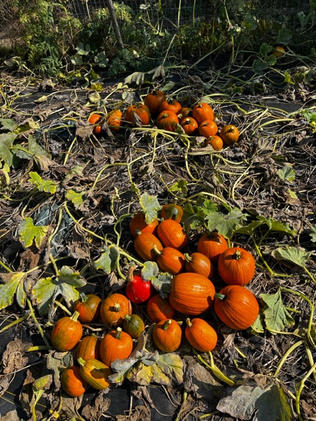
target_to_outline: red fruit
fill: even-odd
[[[154,289],[150,281],[147,281],[143,279],[140,275],[133,275],[132,279],[129,281],[126,287],[126,291],[125,291],[127,296],[130,300],[132,302],[138,304],[142,303],[148,300],[152,295],[154,291]]]

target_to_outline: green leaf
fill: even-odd
[[[193,205],[190,203],[185,203],[183,210],[184,211],[182,220],[184,224],[186,232],[192,229],[204,228],[206,218],[210,215],[214,215],[214,211],[216,213],[218,209],[217,204],[211,200],[200,197],[197,201],[197,203]]]
[[[29,175],[30,175],[30,179],[29,181],[40,191],[52,194],[56,193],[58,183],[54,182],[50,180],[45,180],[36,172],[30,172]]]
[[[34,241],[37,248],[39,248],[46,235],[48,231],[49,226],[34,225],[33,219],[30,217],[26,217],[20,226],[19,236],[20,240],[25,247],[31,247]]]
[[[152,196],[147,193],[145,193],[141,195],[140,200],[140,204],[145,215],[145,219],[147,224],[151,223],[153,220],[157,219],[158,213],[158,212],[161,208],[156,196]]]
[[[58,277],[48,277],[39,279],[32,289],[32,293],[41,314],[47,314],[54,300],[60,295],[64,298],[68,306],[69,306],[79,299],[79,293],[76,288],[82,287],[86,285],[86,281],[81,276],[79,272],[72,270],[69,266],[64,266],[60,269]]]
[[[141,275],[143,279],[147,281],[150,280],[150,281],[157,277],[159,273],[159,268],[156,262],[151,261],[147,261],[143,263],[145,264],[141,270]]]
[[[105,247],[105,250],[98,259],[94,261],[94,265],[97,270],[100,270],[108,274],[109,274],[115,269],[117,262],[119,258],[119,251],[114,247]]]
[[[0,125],[3,127],[1,128],[12,132],[16,129],[18,125],[11,119],[0,118]]]
[[[41,157],[42,156],[44,156],[48,158],[50,157],[50,154],[41,146],[37,143],[35,137],[30,135],[28,138],[28,150],[30,154]]]
[[[82,205],[84,201],[83,196],[84,196],[84,192],[81,192],[79,193],[71,189],[66,193],[66,199],[70,200],[76,208],[78,208]]]
[[[264,326],[261,314],[258,314],[258,316],[254,323],[251,326],[251,328],[254,332],[259,333],[264,333]]]
[[[22,308],[26,307],[25,306],[26,300],[26,293],[24,287],[24,278],[18,285],[16,292],[16,298],[18,305]]]
[[[52,382],[52,376],[51,374],[40,377],[33,382],[32,387],[34,391],[44,390],[48,390]]]
[[[292,421],[294,418],[287,398],[285,394],[282,389],[277,385],[273,385],[270,389],[265,391],[256,402],[256,407],[258,410],[253,421],[268,421],[272,420],[285,421]]]
[[[278,170],[277,173],[280,178],[285,181],[291,182],[295,180],[295,172],[291,165],[284,165],[284,167]]]
[[[257,215],[257,219],[242,227],[236,230],[236,233],[252,235],[255,230],[259,227],[263,225],[267,225],[268,229],[272,231],[280,232],[284,232],[293,236],[294,236],[298,235],[296,231],[291,229],[288,225],[283,223],[279,221],[277,221],[272,218],[267,218],[261,215]]]
[[[277,260],[283,260],[288,261],[303,268],[304,268],[306,263],[310,257],[312,253],[308,252],[304,249],[299,247],[288,246],[284,246],[286,247],[280,247],[272,251],[271,255]]]
[[[0,310],[7,307],[13,303],[14,296],[16,292],[21,283],[23,286],[26,275],[24,272],[16,272],[11,274],[10,275],[10,280],[4,284],[0,285]]]
[[[1,133],[0,136],[0,162],[2,161],[10,167],[11,167],[13,160],[13,155],[11,151],[11,148],[15,139],[16,139],[16,134],[12,133]]]
[[[310,228],[310,232],[309,234],[311,238],[311,240],[314,244],[316,241],[316,225],[312,225],[311,230]]]
[[[188,184],[187,180],[183,179],[180,179],[171,185],[169,188],[170,191],[176,193],[180,193],[185,196],[186,194],[187,196],[188,188],[187,184]]]
[[[284,82],[290,84],[294,84],[294,83],[291,76],[289,72],[285,71],[284,74]]]
[[[154,288],[159,292],[162,297],[163,298],[167,298],[171,290],[171,286],[172,282],[174,276],[172,274],[165,272],[167,273],[159,273],[157,277],[156,277],[150,280]]]
[[[242,223],[246,218],[246,215],[241,212],[238,208],[234,208],[226,214],[219,212],[210,212],[205,218],[207,222],[207,229],[211,232],[215,230],[222,234],[222,235],[226,237],[231,238],[237,229],[241,227]]]
[[[283,331],[287,327],[293,326],[294,320],[290,314],[287,310],[283,303],[280,289],[274,294],[260,294],[260,298],[264,303],[263,316],[265,325],[267,330],[274,332]]]

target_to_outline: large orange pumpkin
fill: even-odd
[[[189,315],[198,315],[210,308],[215,294],[215,288],[212,282],[204,276],[197,273],[189,272],[176,275],[172,281],[171,291],[169,297],[169,302],[174,309],[182,313]]]
[[[122,324],[126,315],[132,313],[132,309],[130,300],[124,295],[119,293],[115,293],[110,295],[102,301],[100,308],[100,316],[102,321],[106,326],[111,327],[118,326]]]

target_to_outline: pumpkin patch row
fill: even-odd
[[[224,145],[232,145],[238,141],[239,137],[239,131],[237,127],[233,125],[224,125],[219,132],[215,119],[214,112],[210,105],[204,102],[200,102],[191,107],[184,107],[175,99],[168,99],[163,92],[157,90],[148,94],[144,99],[144,103],[133,104],[128,107],[124,114],[121,110],[117,109],[110,112],[103,118],[100,114],[95,113],[91,114],[88,120],[90,124],[94,124],[93,133],[99,136],[102,132],[102,127],[105,121],[109,128],[116,132],[120,130],[124,122],[130,125],[147,126],[152,119],[159,129],[175,132],[180,125],[187,135],[192,136],[198,134],[206,138],[206,144],[210,144],[214,150],[221,150]]]

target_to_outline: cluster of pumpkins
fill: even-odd
[[[114,131],[120,131],[123,122],[129,125],[145,126],[150,124],[151,118],[158,128],[173,132],[181,127],[184,133],[190,136],[198,134],[204,137],[206,145],[211,145],[213,149],[218,151],[222,149],[224,145],[231,145],[237,142],[239,138],[239,129],[234,125],[224,125],[219,132],[215,119],[214,112],[210,105],[204,102],[200,102],[191,107],[182,107],[181,103],[175,99],[167,99],[163,92],[156,90],[146,95],[143,103],[134,104],[129,106],[123,115],[122,111],[118,109],[110,112],[104,117],[96,113],[91,114],[88,120],[90,124],[94,125],[93,131],[95,135],[100,135],[103,130],[103,124],[106,122],[109,128]]]
[[[245,287],[255,275],[255,260],[250,252],[240,247],[229,248],[224,236],[217,232],[202,235],[198,240],[197,251],[190,254],[183,252],[188,245],[188,239],[181,223],[183,208],[176,204],[165,204],[160,211],[160,218],[146,224],[144,212],[136,213],[130,221],[130,231],[133,238],[135,251],[145,261],[156,261],[161,271],[174,274],[168,299],[164,299],[156,293],[150,281],[142,278],[141,273],[131,272],[124,292],[112,293],[103,300],[95,294],[84,296],[73,306],[74,314],[70,317],[63,317],[56,322],[51,333],[51,343],[57,351],[74,351],[75,361],[79,364],[65,369],[61,375],[61,383],[64,391],[71,396],[81,396],[89,386],[100,391],[110,386],[108,377],[111,373],[111,364],[118,359],[123,360],[129,357],[133,350],[133,339],[137,339],[145,331],[145,323],[139,315],[133,312],[133,304],[145,304],[148,319],[153,322],[152,339],[155,346],[162,352],[174,352],[181,346],[183,334],[181,326],[183,322],[175,320],[176,315],[184,317],[185,323],[184,335],[189,344],[200,352],[212,351],[216,346],[218,337],[214,328],[201,317],[214,305],[215,313],[222,322],[232,329],[245,329],[251,326],[258,316],[259,306],[255,296]],[[93,335],[83,337],[83,324],[97,321],[101,321],[108,330],[102,339]],[[211,279],[216,269],[220,279],[226,284],[217,294]]]

